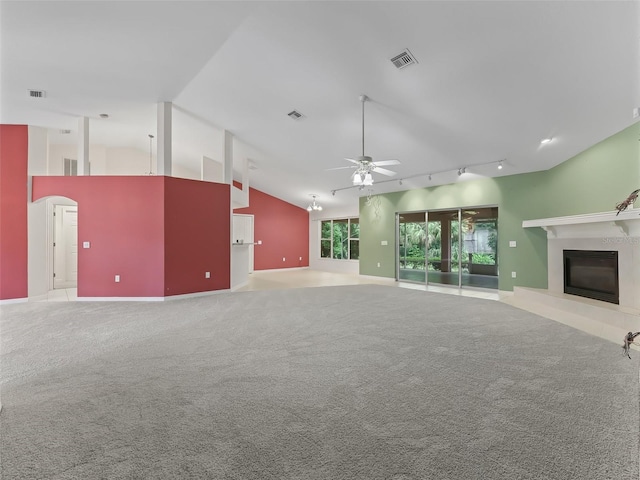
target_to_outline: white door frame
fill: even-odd
[[[77,205],[66,205],[54,204],[53,209],[54,215],[51,217],[53,222],[52,263],[52,270],[53,274],[51,276],[52,288],[77,288],[77,276],[73,279],[69,279],[66,273],[69,267],[67,254],[67,250],[70,246],[68,243],[75,240],[76,246],[76,255],[75,266],[71,266],[77,271],[77,258],[79,250],[77,231],[74,239],[66,238],[65,231],[65,212],[70,211],[76,212],[76,223],[77,221]],[[61,277],[64,272],[64,278]]]

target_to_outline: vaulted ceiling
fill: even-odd
[[[175,108],[174,160],[197,172],[201,156],[219,157],[222,128],[232,132],[237,140],[236,156],[251,160],[250,185],[304,208],[315,193],[325,208],[351,205],[370,189],[351,188],[350,169],[328,170],[351,165],[343,158],[362,155],[361,93],[371,98],[365,105],[365,153],[375,160],[398,159],[393,178],[374,173],[374,193],[455,182],[480,176],[508,175],[550,168],[637,121],[631,113],[640,105],[640,4],[635,1],[494,1],[261,1],[253,2],[121,1],[1,1],[0,5],[1,47],[0,122],[42,126],[51,130],[51,142],[73,142],[79,116],[90,117],[92,142],[148,148],[148,134],[156,131],[156,102],[172,101]],[[408,48],[418,62],[398,70],[389,59]],[[27,89],[45,89],[47,97],[36,101],[27,96]],[[286,115],[294,109],[305,116],[297,121]],[[72,129],[72,136],[61,138],[59,129]],[[464,166],[468,172],[459,177],[455,171]],[[544,146],[539,143],[545,136],[554,139]],[[100,120],[99,113],[109,113],[109,120]]]

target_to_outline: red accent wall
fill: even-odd
[[[164,256],[165,272],[165,296],[230,288],[230,185],[167,177],[165,181],[165,252]],[[210,279],[205,278],[206,271],[210,272]]]
[[[33,200],[55,195],[65,196],[78,202],[78,297],[157,297],[230,288],[229,186],[225,185],[159,176],[83,176],[74,177],[42,176],[33,178]],[[210,280],[203,278],[207,269],[212,272]],[[81,248],[84,241],[90,241],[90,249]],[[115,275],[120,275],[120,283],[115,283]]]
[[[78,202],[78,297],[158,297],[164,294],[164,176],[79,176],[75,177],[53,176],[40,176],[33,179],[33,200],[58,194]],[[90,249],[81,248],[84,241],[90,241]],[[120,275],[120,283],[115,283],[115,275]]]
[[[254,270],[261,270],[300,267],[309,266],[309,215],[306,209],[301,208],[255,189],[249,187],[249,207],[233,210],[238,214],[254,214],[254,241],[262,240],[262,245],[254,246]],[[284,263],[281,258],[287,259]]]
[[[28,294],[28,267],[27,207],[28,143],[28,127],[24,125],[0,125],[0,300],[27,298]]]

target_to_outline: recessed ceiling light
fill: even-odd
[[[544,145],[545,144],[547,144],[552,141],[552,137],[549,137],[542,139],[540,143]]]

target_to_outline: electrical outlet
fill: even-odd
[[[210,272],[208,271],[206,272],[205,273],[205,278],[209,279],[210,277]]]
[[[301,257],[299,257],[299,259],[301,262],[303,258]]]
[[[516,272],[514,271],[511,272],[511,277],[514,278],[516,278]]]
[[[115,275],[115,281],[116,283],[120,282],[120,275]]]
[[[286,260],[286,259],[284,256],[282,260],[284,263]]]
[[[514,240],[510,240],[509,243],[509,247],[514,248],[517,246],[517,242]]]
[[[380,268],[381,265],[379,261],[377,264],[378,269],[379,268]]]

